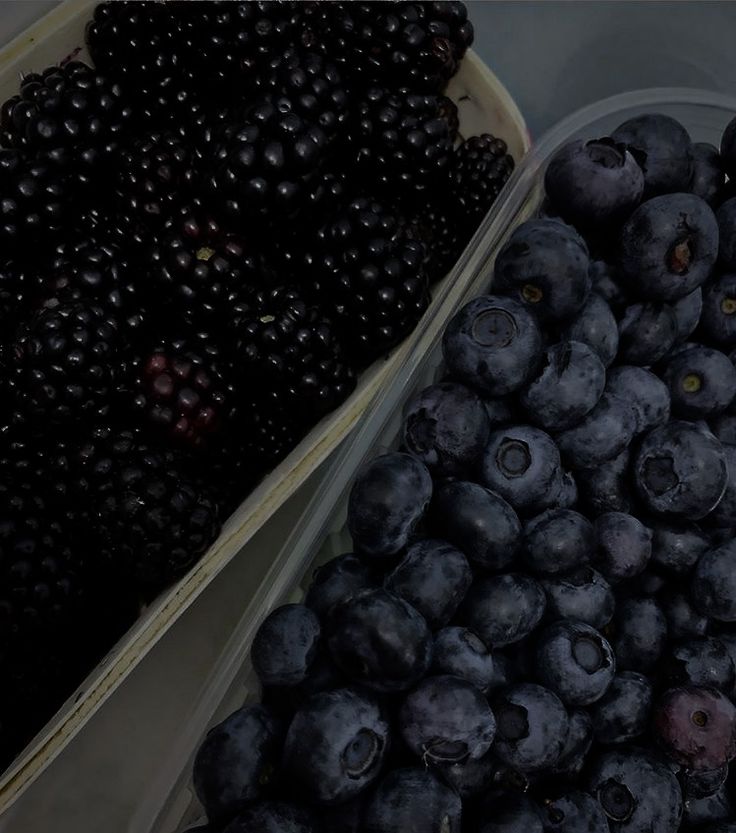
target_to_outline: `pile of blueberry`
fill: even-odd
[[[736,180],[736,119],[727,127],[721,149],[692,143],[682,124],[659,114],[630,119],[607,138],[570,143],[548,164],[543,215],[518,227],[497,256],[491,294],[475,298],[454,316],[443,338],[446,379],[421,391],[406,408],[402,450],[375,458],[359,472],[351,492],[347,516],[354,549],[319,569],[303,603],[279,607],[264,621],[252,645],[252,661],[263,687],[262,704],[243,707],[209,732],[195,760],[194,782],[213,831],[280,833],[609,833],[736,833],[736,774],[728,771],[736,752],[736,204],[728,174]]]

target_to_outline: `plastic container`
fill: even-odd
[[[435,287],[433,303],[415,332],[385,360],[380,360],[362,374],[355,392],[341,407],[325,418],[258,486],[227,521],[219,538],[194,568],[181,581],[160,595],[69,699],[55,717],[0,778],[0,812],[4,811],[45,769],[124,681],[189,607],[196,602],[222,570],[237,556],[254,565],[243,591],[245,599],[260,586],[269,574],[270,560],[248,550],[249,542],[289,500],[301,500],[299,493],[360,420],[370,402],[404,364],[412,344],[421,334],[453,287],[463,285],[467,272],[460,265]],[[90,60],[84,45],[84,30],[96,4],[90,0],[67,0],[0,51],[0,101],[17,92],[19,77],[68,58]],[[504,139],[517,162],[530,145],[523,119],[507,91],[472,51],[451,83],[447,94],[458,104],[461,136],[489,131]],[[283,544],[284,527],[273,529],[269,544],[274,552]],[[194,669],[201,677],[208,672],[205,666]]]
[[[247,608],[224,650],[217,668],[202,690],[202,697],[193,707],[176,748],[172,749],[148,795],[143,798],[130,833],[174,833],[202,820],[203,815],[191,785],[191,761],[206,730],[247,701],[258,699],[259,687],[248,658],[251,640],[262,619],[277,605],[302,599],[315,567],[352,547],[345,525],[347,499],[354,474],[363,461],[398,446],[404,406],[413,394],[441,376],[441,338],[446,322],[460,305],[489,288],[495,254],[514,228],[537,211],[543,196],[543,175],[548,160],[558,147],[574,138],[591,138],[608,134],[624,120],[644,112],[661,112],[679,119],[689,129],[694,140],[718,144],[725,125],[736,112],[736,99],[698,90],[650,89],[612,97],[573,114],[545,135],[514,174],[501,208],[486,220],[471,245],[467,279],[455,285],[409,351],[393,382],[377,396],[360,427],[334,458],[329,471],[273,564],[270,575]]]

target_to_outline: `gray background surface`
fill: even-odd
[[[476,49],[510,89],[525,116],[532,134],[536,136],[570,111],[605,95],[646,86],[682,86],[703,87],[724,92],[736,92],[736,2],[701,0],[686,2],[627,2],[604,0],[599,2],[547,0],[540,2],[469,0],[470,12],[476,28]],[[0,0],[0,42],[5,42],[56,4],[54,0]]]

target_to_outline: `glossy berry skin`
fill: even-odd
[[[356,682],[377,691],[397,691],[410,688],[425,674],[431,660],[431,635],[426,622],[419,612],[401,598],[383,589],[366,591],[336,606],[330,617],[327,642],[332,658],[341,670]]]
[[[724,784],[712,795],[698,798],[692,797],[687,798],[683,820],[684,824],[688,825],[688,829],[702,830],[704,825],[711,823],[724,822],[734,818],[734,808],[728,787]]]
[[[211,730],[200,747],[195,758],[193,779],[196,793],[206,810],[209,819],[214,823],[225,822],[261,795],[271,770],[277,765],[280,754],[283,730],[280,724],[268,709],[260,704],[241,708]]]
[[[717,148],[709,143],[700,142],[692,144],[693,162],[693,170],[690,185],[690,191],[705,201],[711,206],[715,206],[719,201],[721,193],[725,184],[725,173],[723,163]]]
[[[572,227],[554,219],[528,220],[517,227],[496,258],[493,288],[508,295],[544,320],[563,321],[572,317],[582,308],[590,291],[589,256],[585,242]]]
[[[661,114],[654,113],[633,117],[622,124],[611,134],[611,138],[626,145],[635,155],[645,177],[645,197],[687,190],[691,180],[693,165],[692,143],[686,129],[674,118]]]
[[[642,366],[648,366],[663,359],[678,340],[678,326],[673,307],[665,302],[633,303],[627,307],[619,322],[619,360],[623,363]]]
[[[593,516],[610,511],[620,511],[627,512],[631,510],[632,502],[632,493],[629,474],[630,453],[628,447],[618,455],[601,463],[596,467],[580,469],[575,472],[575,476],[580,488],[580,494],[581,500]]]
[[[667,633],[666,619],[659,604],[653,598],[641,597],[618,599],[614,619],[614,633],[611,640],[619,670],[631,670],[647,673],[659,659],[666,645]]]
[[[569,728],[566,741],[559,759],[555,767],[555,771],[564,778],[573,778],[578,776],[582,770],[593,741],[593,728],[592,721],[589,711],[585,709],[576,709],[569,712]]]
[[[494,661],[491,651],[474,633],[466,628],[452,626],[441,629],[435,637],[431,670],[433,674],[451,675],[464,679],[484,692],[495,680]]]
[[[315,657],[321,636],[321,630],[318,617],[310,608],[300,604],[282,605],[268,615],[257,631],[251,647],[251,661],[263,686],[296,685],[304,680]]]
[[[492,570],[499,570],[508,566],[513,560],[520,546],[522,530],[520,521],[514,509],[501,497],[478,484],[466,481],[455,481],[437,484],[428,515],[428,525],[435,535],[451,543],[464,553],[472,565]]]
[[[542,337],[538,326],[531,313],[515,300],[494,295],[478,297],[467,304],[449,321],[443,336],[443,356],[451,375],[480,393],[489,396],[503,396],[521,388],[533,374],[542,353]]]
[[[719,260],[721,265],[725,270],[732,271],[736,270],[736,198],[731,198],[721,205],[716,214],[719,231]]]
[[[695,770],[683,773],[682,781],[684,798],[688,802],[717,795],[725,783],[729,773],[729,767],[727,764],[714,770]]]
[[[606,391],[629,403],[634,413],[636,424],[636,434],[642,433],[669,421],[671,408],[670,395],[667,385],[656,375],[643,367],[621,365],[612,369],[607,373]]]
[[[465,386],[453,383],[439,383],[423,390],[409,404],[406,414],[404,428],[404,443],[407,449],[437,475],[459,475],[470,468],[486,444],[490,431],[489,419],[483,403],[476,393]]]
[[[668,767],[648,752],[632,749],[606,751],[594,763],[588,779],[589,790],[603,808],[608,820],[611,833],[671,833],[678,830],[683,811],[682,792],[676,777]]]
[[[401,453],[392,453],[375,458],[367,463],[359,473],[353,484],[348,503],[348,526],[356,549],[369,556],[385,556],[397,553],[405,546],[414,527],[425,512],[432,494],[432,481],[429,472],[421,462],[409,454]]]
[[[546,615],[553,619],[557,618],[583,622],[598,630],[606,626],[613,616],[615,605],[615,598],[611,587],[602,575],[588,565],[564,574],[541,580],[547,599]]]
[[[690,587],[691,597],[696,608],[709,617],[722,622],[736,622],[736,541],[731,540],[717,548],[706,551],[699,559],[694,571]]]
[[[553,767],[561,755],[569,728],[568,712],[556,694],[536,684],[525,683],[511,688],[494,698],[492,704],[497,721],[496,754],[506,763],[524,773],[539,772]]]
[[[305,604],[310,608],[323,620],[335,605],[348,599],[360,592],[372,588],[375,582],[374,575],[369,565],[352,553],[346,553],[331,560],[316,570],[305,598]]]
[[[540,635],[537,646],[537,676],[542,684],[556,693],[567,706],[586,706],[600,699],[611,684],[615,673],[615,658],[608,642],[600,633],[584,623],[563,620],[548,627]]]
[[[593,290],[582,308],[562,334],[565,339],[586,344],[596,353],[606,368],[614,361],[617,353],[619,338],[617,322],[609,304],[599,293]]]
[[[530,570],[536,574],[557,575],[582,566],[588,563],[594,551],[595,539],[593,527],[586,517],[573,510],[565,509],[550,509],[527,522],[524,529],[523,558]]]
[[[736,681],[736,672],[730,655],[723,643],[712,637],[702,636],[688,638],[673,646],[664,659],[663,678],[672,686],[692,686],[713,688],[730,695]]]
[[[385,589],[399,596],[414,607],[424,617],[431,629],[435,630],[447,624],[453,616],[472,583],[472,575],[467,559],[461,551],[443,541],[431,539],[424,539],[412,545],[398,564],[384,579]]]
[[[450,163],[449,174],[449,192],[455,207],[455,213],[460,224],[474,229],[478,227],[514,169],[514,160],[509,154],[507,145],[503,140],[488,133],[484,133],[478,136],[470,136],[456,148]]]
[[[669,387],[674,415],[679,418],[693,420],[704,419],[723,413],[736,395],[736,369],[727,356],[719,351],[704,347],[694,347],[676,355],[668,362],[663,374],[663,379]]]
[[[572,792],[545,804],[543,819],[545,833],[601,833],[609,833],[608,821],[601,806],[595,799],[585,792]]]
[[[607,691],[595,705],[592,712],[593,732],[596,740],[602,744],[613,745],[626,743],[644,734],[649,726],[653,695],[651,683],[644,675],[630,671],[623,671],[616,675]]]
[[[262,801],[248,807],[226,827],[223,833],[247,833],[251,830],[257,830],[261,833],[314,833],[313,819],[309,811],[302,807],[282,801]]]
[[[694,520],[702,519],[719,504],[727,485],[727,466],[722,446],[711,433],[687,422],[673,421],[651,431],[642,442],[633,461],[632,472],[639,495],[650,510],[656,513]]]
[[[736,754],[736,709],[725,695],[715,690],[693,687],[672,688],[662,697],[655,709],[654,726],[657,737],[665,752],[677,763],[694,770],[711,770],[719,768],[733,759]]]
[[[610,512],[599,516],[595,521],[596,553],[593,563],[597,570],[612,584],[635,577],[645,569],[651,557],[652,545],[652,532],[632,515],[618,512]]]
[[[677,328],[676,345],[684,342],[691,336],[698,326],[701,316],[703,305],[703,291],[700,287],[672,304],[671,306],[675,316]]]
[[[561,476],[560,454],[555,443],[549,435],[539,429],[521,425],[498,430],[492,433],[480,461],[480,479],[485,486],[502,497],[521,514],[536,514],[551,504],[549,498],[558,489]]]
[[[556,441],[563,458],[568,465],[575,469],[593,468],[617,456],[626,449],[634,435],[636,428],[636,421],[632,410],[628,403],[620,398],[609,393],[604,393],[596,406],[580,424],[558,435]]]
[[[604,365],[593,349],[582,343],[572,341],[558,343],[547,350],[543,360],[543,369],[521,393],[520,400],[529,420],[548,432],[562,431],[577,424],[596,406],[605,386],[606,375]]]
[[[406,697],[399,713],[399,723],[402,735],[412,752],[422,761],[448,763],[481,758],[489,751],[496,732],[496,720],[483,694],[474,686],[462,678],[446,675],[426,678]]]
[[[390,742],[389,725],[377,703],[369,697],[350,688],[315,694],[294,717],[287,733],[283,751],[283,767],[286,774],[311,801],[321,804],[330,804],[345,801],[356,795],[377,779]]]
[[[707,337],[725,348],[730,348],[736,345],[736,274],[725,274],[706,287],[704,295],[701,322],[703,332]]]
[[[667,622],[669,639],[676,641],[683,640],[692,637],[706,636],[710,626],[709,618],[697,611],[688,597],[684,592],[673,592],[665,595],[662,599],[662,606]]]
[[[412,769],[407,768],[392,771],[383,778],[367,805],[361,829],[366,833],[403,833],[407,830],[419,828],[428,833],[460,833],[462,805],[460,797],[431,773],[420,768]]]
[[[727,528],[731,526],[736,515],[736,446],[729,444],[723,446],[728,475],[728,484],[723,496],[717,507],[707,516],[707,521],[715,527]]]
[[[494,648],[512,644],[528,636],[536,627],[544,614],[546,598],[541,586],[531,578],[518,574],[507,574],[481,578],[475,581],[458,612],[458,622],[478,635],[485,644]]]

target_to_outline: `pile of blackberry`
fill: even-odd
[[[98,4],[85,32],[91,65],[76,59],[28,74],[0,111],[0,488],[4,504],[0,531],[0,763],[7,762],[157,592],[185,574],[214,541],[226,516],[317,422],[351,395],[360,371],[408,335],[428,305],[431,281],[447,271],[514,166],[501,140],[482,136],[472,158],[458,136],[458,108],[442,93],[472,41],[473,31],[462,2],[365,4],[272,2],[120,2]],[[473,182],[472,205],[462,194],[465,181]]]

